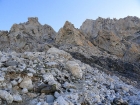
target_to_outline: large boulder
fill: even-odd
[[[74,61],[68,61],[66,64],[66,65],[71,73],[73,73],[71,74],[77,78],[80,78],[81,79],[83,75],[82,71],[79,65],[79,64]]]
[[[8,92],[4,90],[0,90],[0,98],[7,101],[7,103],[12,103],[13,101],[13,96]]]

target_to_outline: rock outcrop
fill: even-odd
[[[100,17],[95,20],[88,19],[84,22],[80,28],[84,33],[89,35],[89,37],[93,37],[92,38],[97,36],[99,31],[102,30],[110,31],[121,38],[124,38],[128,36],[131,36],[135,33],[139,31],[140,25],[140,19],[137,17],[127,16],[129,17],[118,19],[118,20],[114,18],[115,19],[111,19],[109,18],[105,19]]]
[[[56,36],[55,41],[56,45],[60,47],[59,48],[67,51],[74,52],[79,52],[79,51],[85,55],[89,55],[102,53],[90,42],[90,41],[86,39],[84,34],[78,29],[75,28],[74,25],[67,21],[66,21],[63,27],[64,28],[61,28]]]
[[[38,22],[38,18],[28,18],[28,21],[24,23],[16,24],[14,24],[11,28],[9,32],[3,31],[0,32],[1,39],[0,42],[3,43],[3,46],[1,47],[0,48],[5,51],[14,51],[18,52],[33,51],[40,51],[47,50],[49,46],[48,44],[50,44],[54,43],[54,40],[56,33],[51,26],[44,24],[46,25],[42,25]]]
[[[86,36],[92,43],[105,51],[114,55],[116,55],[120,58],[126,61],[130,61],[131,62],[135,61],[139,61],[140,57],[140,46],[139,41],[140,33],[139,35],[140,27],[140,19],[136,17],[134,17],[128,16],[128,17],[117,20],[118,19],[108,19],[110,18],[105,19],[100,17],[96,20],[91,20],[87,19],[82,25],[80,28],[83,33],[85,33]]]

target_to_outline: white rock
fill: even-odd
[[[13,101],[20,102],[22,102],[22,99],[20,95],[18,94],[14,94],[13,97]]]
[[[61,96],[59,96],[55,102],[55,103],[58,103],[60,105],[69,105],[69,103]],[[56,104],[56,105],[57,105],[58,104]]]
[[[4,81],[4,77],[0,77],[0,82],[3,82]]]
[[[60,95],[57,91],[54,93],[54,95],[57,99]]]
[[[39,102],[35,105],[41,105],[43,103]]]
[[[1,98],[7,101],[7,103],[12,103],[13,101],[13,96],[11,94],[4,90],[0,90],[0,98]]]
[[[72,88],[76,88],[76,86],[67,82],[66,81],[63,85],[63,87],[67,88],[68,89]]]
[[[52,95],[47,95],[46,98],[46,102],[49,103],[53,103],[54,101],[54,96]]]
[[[8,89],[11,89],[12,88],[12,84],[11,83],[7,83],[9,84],[6,84]]]
[[[33,88],[32,81],[29,77],[25,77],[21,83],[20,83],[19,87],[24,88],[28,88],[26,89],[31,90]]]
[[[23,80],[20,76],[18,79],[18,83],[21,83],[22,79]]]
[[[55,81],[53,75],[51,73],[47,73],[43,75],[44,81],[49,81],[47,82],[51,81]]]
[[[70,71],[73,75],[74,76],[77,78],[82,78],[83,73],[82,72],[81,68],[80,68],[79,64],[74,61],[68,61],[66,64],[66,65]]]
[[[96,102],[100,102],[100,96],[99,95],[95,95],[94,101],[95,100]]]
[[[50,62],[46,63],[47,68],[48,67],[55,68],[58,66],[58,63],[54,62]]]
[[[32,73],[28,73],[26,74],[30,77],[33,77],[33,74]]]
[[[1,62],[4,62],[8,60],[8,58],[4,56],[1,57]]]
[[[27,70],[28,70],[32,73],[36,73],[36,71],[32,68],[27,68]]]
[[[11,80],[11,84],[14,86],[18,84],[17,81],[13,80],[12,82]]]
[[[22,93],[28,93],[28,89],[27,88],[23,88],[22,91]]]
[[[44,102],[43,105],[50,105],[48,103]]]
[[[55,54],[59,54],[58,55],[65,58],[68,59],[72,58],[70,54],[62,50],[60,50],[56,48],[53,47],[51,48],[46,52],[48,53],[57,55]]]

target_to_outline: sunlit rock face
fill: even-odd
[[[48,49],[48,44],[53,44],[54,42],[54,38],[56,34],[56,33],[51,26],[47,25],[48,24],[42,25],[38,22],[38,18],[36,17],[34,18],[30,17],[32,18],[28,18],[28,21],[24,23],[16,24],[14,24],[11,28],[9,32],[2,32],[1,30],[0,34],[1,38],[1,42],[3,47],[0,47],[1,48],[6,51],[8,51],[13,50],[17,52],[32,51],[42,51],[46,49]]]
[[[55,38],[55,42],[58,47],[59,45],[59,48],[67,51],[74,52],[79,52],[86,55],[98,54],[102,53],[87,39],[86,38],[83,32],[82,33],[79,29],[75,28],[73,24],[67,21],[66,21],[63,27],[60,29]]]
[[[79,28],[85,33],[90,35],[88,36],[95,37],[97,36],[99,31],[102,30],[110,31],[113,32],[113,33],[121,38],[124,37],[122,38],[133,35],[135,32],[139,31],[140,25],[140,19],[137,17],[127,16],[129,17],[117,19],[113,18],[114,19],[107,18],[105,19],[100,17],[95,20],[88,19],[83,22],[82,26]]]
[[[140,43],[139,39],[140,35],[140,20],[138,17],[134,17],[128,16],[129,17],[118,19],[120,20],[114,19],[116,18],[112,19],[108,18],[106,19],[99,17],[98,19],[94,20],[87,19],[82,25],[80,28],[80,29],[93,44],[107,52],[117,56],[122,59],[128,61],[138,61],[140,58]]]

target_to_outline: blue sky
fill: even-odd
[[[10,30],[11,26],[15,23],[19,23],[26,22],[28,17],[38,17],[41,24],[47,24],[51,26],[57,31],[63,26],[66,20],[67,20],[74,24],[76,28],[79,28],[83,22],[87,19],[95,19],[99,17],[108,18],[108,17],[113,18],[122,18],[128,16],[136,16],[140,18],[140,0],[0,0],[0,9],[1,13],[0,18],[0,30]]]

